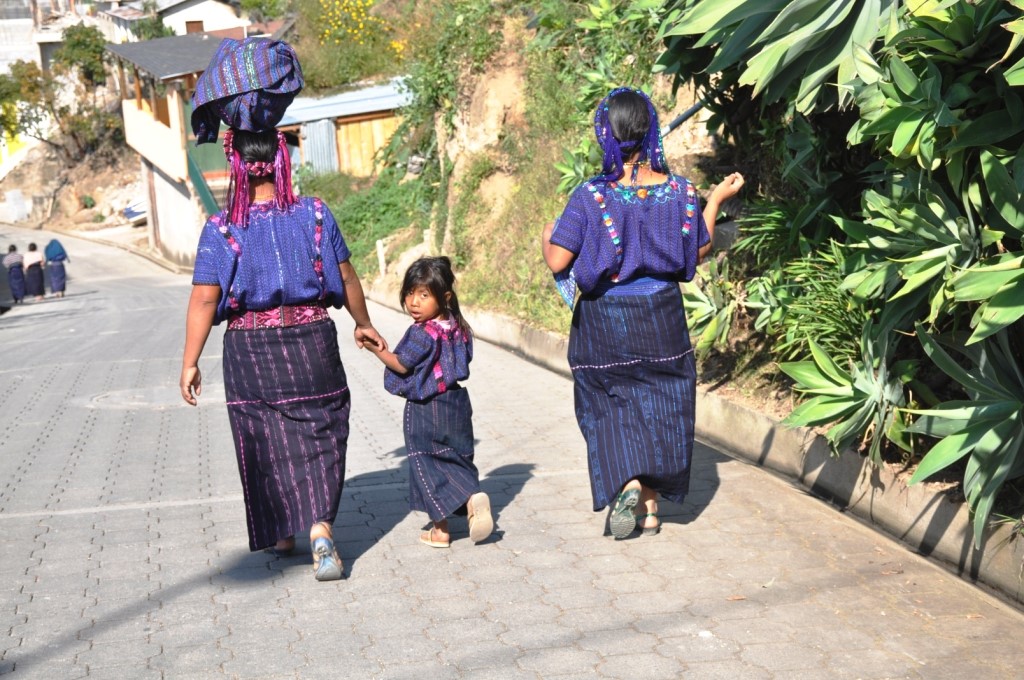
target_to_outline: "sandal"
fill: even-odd
[[[637,518],[632,509],[638,504],[640,493],[639,489],[629,489],[621,491],[617,496],[609,517],[609,526],[613,537],[617,540],[627,538],[636,528]]]
[[[442,541],[438,540],[434,540],[433,536],[436,529],[436,527],[432,527],[429,531],[421,534],[419,538],[420,542],[432,548],[450,548],[450,540]]]
[[[312,545],[313,563],[314,574],[317,581],[323,581],[338,580],[342,577],[343,565],[331,538],[322,537],[314,540]]]
[[[263,549],[264,553],[270,554],[278,558],[284,558],[292,555],[295,549],[295,541],[294,537],[291,537],[282,541],[278,541],[275,545]],[[291,547],[279,547],[280,543],[284,543]]]
[[[656,512],[649,513],[643,514],[636,516],[638,526],[641,529],[642,535],[647,536],[657,535],[660,531],[661,527],[660,521]],[[658,522],[653,526],[644,526],[645,522],[648,518],[653,518]]]
[[[468,516],[469,536],[472,542],[479,543],[490,536],[494,527],[489,498],[486,493],[480,492],[470,497],[467,505],[470,512]]]

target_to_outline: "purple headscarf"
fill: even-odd
[[[653,171],[669,175],[668,165],[665,159],[657,113],[648,95],[639,89],[621,87],[613,90],[603,99],[596,109],[594,119],[594,128],[597,140],[603,151],[602,174],[597,178],[608,181],[616,181],[624,176],[624,160],[639,150],[639,162],[649,161]],[[626,92],[631,92],[641,97],[646,103],[649,116],[649,129],[641,142],[621,142],[614,137],[609,119],[609,101],[617,95]]]
[[[301,69],[295,50],[285,42],[261,38],[247,38],[242,41],[226,38],[222,42],[207,68],[198,79],[192,100],[193,108],[191,123],[198,144],[217,141],[220,120],[232,128],[254,132],[264,132],[275,128],[296,95],[302,88],[304,83]]]

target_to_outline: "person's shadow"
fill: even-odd
[[[695,521],[710,504],[720,485],[718,465],[736,462],[727,456],[699,442],[695,442],[691,463],[691,474],[689,490],[681,504],[668,501],[662,498],[658,499],[658,517],[662,524],[677,524],[686,525]],[[605,535],[611,535],[609,524],[610,506],[605,522]],[[638,538],[641,534],[638,530],[628,538]]]
[[[385,457],[402,458],[399,466],[356,475],[346,479],[338,514],[333,527],[334,540],[343,560],[346,579],[352,575],[353,567],[360,558],[404,520],[409,513],[408,464],[404,446],[387,453]],[[495,520],[495,531],[481,545],[502,541],[501,516],[503,509],[511,503],[532,476],[533,464],[524,463],[501,466],[486,473],[480,480],[482,490],[488,494]],[[309,561],[308,537],[298,536],[295,552],[288,557],[276,558],[268,555],[268,559],[296,560]],[[465,517],[455,517],[450,519],[450,530],[453,540],[467,538],[468,530]],[[432,525],[428,518],[423,515],[425,529]]]

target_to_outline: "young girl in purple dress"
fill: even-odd
[[[406,272],[400,294],[401,304],[414,321],[392,353],[383,345],[367,345],[385,365],[385,389],[407,399],[403,420],[406,448],[409,464],[410,506],[412,510],[426,512],[433,523],[431,529],[420,536],[420,541],[430,547],[447,548],[451,544],[447,517],[453,514],[467,514],[470,538],[475,544],[487,538],[493,529],[489,497],[480,490],[479,474],[474,462],[474,441],[472,423],[472,409],[468,392],[460,383],[469,377],[468,365],[472,358],[472,331],[461,314],[453,286],[455,281],[449,257],[421,257]]]

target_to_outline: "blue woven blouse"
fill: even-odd
[[[576,256],[568,269],[555,274],[556,285],[565,300],[572,308],[577,289],[584,295],[604,293],[617,284],[646,280],[670,282],[687,281],[693,279],[698,261],[698,249],[711,241],[695,189],[688,180],[671,175],[662,184],[630,186],[613,181],[593,179],[583,183],[572,194],[551,235],[551,242],[570,251]],[[634,294],[647,294],[651,286],[633,286]]]
[[[451,389],[456,383],[469,377],[469,363],[472,358],[472,337],[464,333],[454,322],[433,320],[411,325],[393,351],[401,364],[410,370],[403,376],[389,369],[385,368],[384,385],[388,392],[415,401],[422,401]]]
[[[215,317],[216,324],[235,314],[269,309],[283,305],[318,304],[340,308],[345,300],[344,286],[338,266],[351,256],[332,213],[318,198],[300,197],[294,205],[284,210],[277,209],[272,202],[254,204],[250,209],[248,226],[244,228],[226,223],[224,210],[208,219],[200,236],[192,284],[220,285],[222,293]]]

